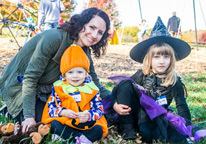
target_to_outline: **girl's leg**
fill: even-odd
[[[153,139],[154,140],[158,142],[162,142],[162,143],[166,142],[168,134],[167,133],[167,123],[163,123],[165,122],[161,119],[161,117],[157,118],[153,119],[155,120],[147,120],[143,122],[140,124],[139,125],[139,133],[142,138],[143,142],[146,142],[151,143]]]
[[[153,138],[152,132],[151,128],[153,127],[152,124],[153,123],[151,123],[147,121],[148,122],[141,123],[139,126],[139,133],[142,138],[143,142],[146,142],[151,143]]]
[[[177,132],[175,128],[173,128],[170,124],[167,129],[168,137],[168,142],[173,143],[187,143],[186,140],[187,137],[183,135],[182,135],[178,132]]]
[[[103,132],[102,127],[98,125],[95,126],[88,130],[81,131],[82,134],[86,136],[89,140],[93,142],[97,140],[101,139]]]
[[[126,115],[120,115],[119,118],[119,132],[121,132],[123,139],[127,140],[128,139],[134,139],[138,136],[136,136],[136,131],[134,130],[134,126],[137,125],[137,121],[139,105],[139,102],[137,94],[134,90],[133,85],[131,82],[132,81],[125,81],[121,83],[115,89],[114,95],[115,94],[117,98],[117,102],[120,104],[123,104],[128,106],[131,107],[132,111],[131,109],[130,114]]]
[[[81,134],[79,131],[66,125],[62,124],[59,122],[55,120],[54,121],[53,120],[51,124],[51,128],[50,128],[52,133],[56,134],[60,136],[64,139],[66,140],[69,139],[69,142],[76,142],[76,141],[75,137],[78,136],[82,135]]]

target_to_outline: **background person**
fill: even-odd
[[[101,85],[94,69],[93,62],[91,56],[92,51],[96,57],[99,57],[105,52],[109,36],[108,31],[110,27],[110,22],[109,18],[107,14],[101,10],[96,8],[89,8],[84,10],[81,14],[77,14],[71,17],[69,21],[63,24],[57,29],[53,29],[46,31],[43,33],[38,34],[27,42],[16,55],[6,67],[2,73],[2,75],[0,78],[0,87],[4,101],[5,101],[8,109],[8,111],[12,118],[22,122],[23,128],[23,132],[27,131],[29,127],[33,125],[37,122],[41,121],[42,113],[44,107],[47,100],[51,93],[53,83],[58,80],[61,73],[59,69],[60,65],[59,65],[61,57],[63,53],[70,45],[75,44],[80,46],[84,51],[87,55],[90,61],[90,66],[89,73],[97,87],[100,89],[101,97],[103,99],[108,96],[111,92],[105,88]]]
[[[151,143],[153,140],[158,141],[166,141],[170,143],[175,143],[186,142],[187,136],[180,134],[171,124],[164,116],[162,113],[158,115],[151,120],[151,115],[156,114],[155,112],[148,113],[142,103],[141,99],[145,94],[149,96],[154,102],[149,104],[150,110],[161,107],[166,114],[166,110],[168,110],[171,103],[174,98],[177,110],[179,116],[183,117],[186,121],[186,125],[191,125],[191,116],[186,100],[184,93],[185,87],[181,80],[181,77],[176,73],[175,68],[175,64],[176,60],[180,60],[184,58],[190,54],[191,49],[189,45],[185,42],[181,40],[171,37],[166,29],[159,16],[157,21],[151,33],[150,38],[136,45],[130,52],[130,57],[134,60],[138,62],[143,64],[142,69],[138,70],[132,77],[131,75],[132,80],[126,80],[119,83],[114,89],[112,93],[114,99],[114,103],[113,107],[115,111],[119,114],[119,129],[122,135],[123,139],[135,139],[137,130],[142,138],[143,142]],[[143,87],[144,88],[143,93],[140,92],[140,88],[135,88],[135,83]],[[143,101],[147,103],[147,100]],[[158,109],[157,112],[161,112]],[[159,103],[158,105],[155,103]]]
[[[172,14],[173,16],[169,18],[167,26],[167,28],[169,32],[172,37],[177,37],[178,30],[180,22],[180,17],[179,19],[176,15],[176,12],[173,12]]]
[[[145,19],[142,19],[141,24],[139,24],[139,29],[138,36],[138,40],[140,43],[143,39],[144,35],[145,35],[148,28],[148,24],[147,26],[146,21]]]
[[[60,13],[61,13],[65,11],[65,8],[61,0],[41,0],[39,5],[38,12],[38,28],[43,31],[44,30],[52,29],[53,28],[57,28],[59,24],[60,17]]]

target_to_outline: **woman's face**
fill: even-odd
[[[94,16],[88,23],[84,25],[84,28],[80,31],[79,35],[79,39],[74,43],[82,47],[86,46],[89,47],[98,43],[101,39],[103,35],[106,30],[106,24],[104,20],[100,17],[98,16]]]

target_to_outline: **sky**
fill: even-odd
[[[149,28],[153,28],[158,16],[160,16],[164,24],[167,25],[168,19],[172,16],[172,12],[176,10],[176,16],[180,18],[180,22],[181,30],[183,31],[194,30],[195,28],[194,15],[193,0],[140,0],[141,9],[142,17],[144,20],[145,18],[149,27]],[[122,22],[122,26],[138,26],[141,21],[141,17],[139,5],[139,0],[114,0],[117,5],[117,9],[119,12],[120,16],[119,18]],[[206,30],[206,0],[194,0],[195,2],[196,22],[196,26],[198,30]],[[80,12],[82,8],[82,2],[85,1],[85,2],[89,0],[87,0],[75,0],[77,1],[76,12]]]

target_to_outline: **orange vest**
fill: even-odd
[[[103,136],[106,136],[108,132],[107,126],[107,122],[104,116],[102,116],[99,120],[82,123],[79,122],[79,119],[73,119],[65,117],[50,117],[49,115],[48,102],[51,101],[51,95],[47,101],[47,102],[43,111],[42,120],[42,121],[50,126],[51,122],[54,120],[56,120],[60,122],[76,129],[82,130],[86,130],[91,128],[96,125],[100,125],[102,128],[103,132]],[[63,89],[62,89],[61,85],[59,86],[55,86],[55,91],[61,100],[62,107],[64,107],[67,109],[73,110],[73,111],[77,112],[77,113],[81,111],[90,110],[90,102],[92,98],[96,95],[98,91],[93,89],[91,90],[93,91],[92,94],[88,94],[86,93],[80,92],[81,96],[81,102],[76,103],[76,101],[69,95],[64,93]],[[57,106],[57,101],[56,104]],[[56,102],[56,99],[55,100]]]

